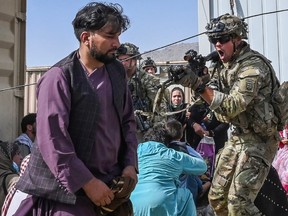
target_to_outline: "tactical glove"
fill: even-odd
[[[196,90],[202,82],[201,80],[196,74],[188,65],[184,66],[171,66],[170,68],[171,76],[172,76],[175,83],[176,84],[180,84],[185,87],[189,87],[193,89],[194,90]]]

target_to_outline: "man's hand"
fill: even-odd
[[[170,67],[170,71],[174,76],[178,75],[179,79],[174,79],[175,83],[176,84],[180,84],[185,87],[189,87],[193,89],[194,90],[196,90],[198,86],[202,83],[200,78],[197,76],[195,72],[193,72],[189,65],[185,65],[187,66],[174,66]]]
[[[205,133],[205,131],[200,124],[196,123],[194,123],[193,126],[192,126],[196,134],[200,136],[200,137],[204,137]]]
[[[83,186],[83,189],[88,197],[95,205],[100,206],[104,206],[110,204],[111,202],[114,198],[114,194],[112,190],[103,182],[100,180],[96,178],[94,178],[91,180]]]
[[[130,178],[134,179],[135,184],[134,187],[135,187],[138,181],[138,179],[135,168],[134,166],[127,166],[127,168],[126,166],[122,172],[122,176],[126,177],[130,177]]]

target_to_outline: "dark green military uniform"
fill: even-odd
[[[160,80],[144,71],[140,70],[138,70],[134,76],[128,81],[128,83],[130,87],[132,97],[139,97],[143,99],[147,100],[148,105],[147,110],[151,113],[153,108],[153,103],[157,93],[159,85],[160,85]]]
[[[168,101],[161,97],[160,103],[155,106],[160,86],[160,79],[157,77],[147,73],[143,70],[137,70],[136,61],[141,59],[141,55],[137,46],[131,43],[125,43],[120,45],[116,52],[116,56],[123,64],[125,68],[127,75],[128,79],[128,83],[132,98],[134,111],[137,124],[137,134],[138,142],[142,141],[143,134],[148,128],[152,127],[153,123],[164,120],[166,119],[165,115]],[[157,69],[154,60],[153,63],[153,67]],[[146,66],[151,63],[151,59],[148,61]]]
[[[142,70],[138,70],[134,76],[127,82],[130,87],[131,93],[134,105],[134,109],[143,111],[146,116],[142,116],[145,121],[145,124],[148,124],[150,128],[156,122],[164,121],[166,118],[165,114],[167,111],[167,102],[164,96],[159,106],[156,106],[155,105],[156,101],[155,100],[157,94],[160,88],[160,79]],[[144,131],[139,131],[138,127],[138,141],[141,142]],[[139,105],[139,100],[141,100],[142,105]],[[151,119],[153,115],[153,111],[154,111],[155,116]],[[153,110],[154,105],[155,109]]]

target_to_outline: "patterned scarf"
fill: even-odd
[[[29,147],[30,151],[31,150],[33,142],[32,141],[28,136],[26,133],[22,133],[16,140],[17,141],[20,143],[25,145]]]

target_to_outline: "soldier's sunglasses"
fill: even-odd
[[[213,44],[215,45],[218,41],[220,44],[224,44],[231,40],[231,36],[229,35],[224,35],[220,37],[209,37],[209,41]]]

